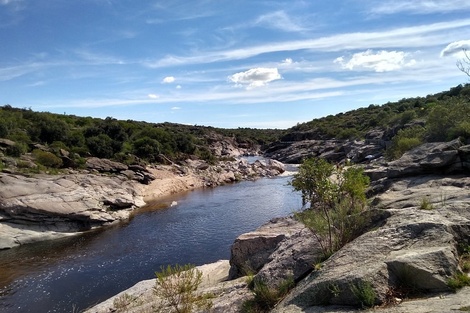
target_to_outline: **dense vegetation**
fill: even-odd
[[[5,155],[16,157],[32,152],[37,162],[47,167],[61,167],[60,150],[67,151],[74,164],[83,164],[84,157],[93,156],[112,159],[126,163],[141,162],[160,162],[167,160],[177,161],[192,156],[213,162],[215,157],[208,147],[210,143],[218,140],[219,136],[231,137],[239,146],[267,145],[278,140],[287,141],[306,139],[364,139],[372,129],[380,129],[386,132],[391,145],[385,155],[390,159],[397,158],[405,151],[424,142],[450,140],[459,137],[470,140],[470,84],[455,86],[449,90],[425,97],[407,98],[396,102],[379,105],[372,104],[368,107],[328,116],[297,125],[285,131],[276,129],[266,130],[245,128],[227,129],[166,123],[159,124],[126,120],[119,120],[109,117],[105,119],[56,114],[45,112],[35,112],[29,109],[14,108],[9,105],[0,106],[0,138],[8,139],[16,143],[3,148]]]
[[[470,132],[470,123],[468,119],[470,112],[470,84],[456,86],[447,91],[424,97],[408,98],[382,105],[371,105],[365,108],[361,108],[344,113],[340,113],[335,116],[331,115],[300,124],[290,129],[285,136],[287,139],[292,132],[305,131],[313,132],[320,138],[331,138],[342,139],[363,138],[368,131],[375,128],[394,128],[403,126],[417,120],[426,122],[426,141],[438,141],[452,139],[460,135],[468,136]]]
[[[382,105],[371,105],[366,108],[361,108],[344,113],[340,113],[335,116],[331,115],[300,124],[288,130],[280,140],[285,141],[293,141],[301,139],[365,139],[372,130],[381,130],[385,132],[384,140],[391,143],[385,154],[388,159],[395,159],[399,157],[406,151],[425,142],[449,141],[459,137],[466,141],[470,141],[470,84],[455,86],[448,91],[446,91],[424,97],[408,98]]]
[[[70,155],[78,161],[84,157],[91,156],[114,159],[126,163],[130,163],[139,160],[150,162],[160,162],[162,157],[176,161],[192,156],[214,162],[214,157],[208,147],[210,142],[216,136],[224,136],[232,138],[240,145],[268,144],[279,137],[281,130],[260,130],[244,128],[232,129],[219,129],[211,127],[191,126],[169,123],[156,124],[129,120],[125,121],[109,118],[103,119],[55,114],[44,112],[34,112],[29,109],[12,108],[9,104],[0,108],[0,137],[14,141],[15,145],[6,147],[6,155],[17,157],[27,152],[32,152],[37,148],[37,144],[47,147],[49,152],[58,156],[60,149],[70,152]],[[46,155],[41,152],[33,152],[38,156],[45,162],[44,166],[60,167],[60,162],[50,154]]]

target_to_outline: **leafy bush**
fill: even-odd
[[[358,282],[360,283],[350,285],[351,292],[353,293],[359,303],[361,304],[362,308],[370,308],[374,306],[376,299],[376,293],[371,283],[367,282]]]
[[[466,286],[470,286],[470,278],[467,273],[465,273],[458,271],[447,281],[447,285],[451,288],[455,290],[460,289]]]
[[[424,210],[433,210],[434,208],[434,207],[429,199],[425,197],[424,196],[421,200],[420,204],[419,209]]]
[[[414,127],[408,128],[398,131],[397,135],[393,138],[391,146],[386,150],[386,157],[390,160],[394,160],[399,158],[406,152],[417,146],[421,145],[424,140],[425,129],[419,125]]]
[[[61,158],[57,157],[57,156],[50,152],[44,151],[37,149],[36,149],[32,151],[32,153],[34,157],[37,162],[38,163],[46,167],[53,168],[60,168],[63,164]]]
[[[365,192],[369,184],[369,179],[360,168],[349,168],[345,170],[338,168],[335,172],[335,167],[323,159],[312,158],[304,161],[290,183],[296,191],[301,191],[303,204],[310,204],[309,209],[296,214],[296,218],[306,225],[316,237],[326,258],[359,235],[366,225],[367,221],[366,209],[367,203]]]
[[[5,151],[5,154],[9,156],[15,157],[19,157],[24,153],[25,153],[27,149],[25,145],[24,144],[16,143],[16,144],[12,146],[8,146]]]
[[[153,308],[158,312],[165,312],[188,313],[193,312],[194,309],[203,309],[208,310],[212,305],[210,297],[198,294],[197,295],[197,290],[202,281],[202,272],[198,270],[193,266],[188,264],[183,266],[178,265],[165,267],[162,267],[160,272],[156,272],[156,284],[154,288],[154,293],[161,301]]]
[[[291,278],[283,282],[276,288],[269,287],[267,284],[261,281],[253,281],[253,288],[254,298],[243,303],[241,311],[244,313],[259,313],[268,312],[283,298],[284,298],[293,287],[294,285],[294,280]]]

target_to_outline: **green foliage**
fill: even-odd
[[[145,158],[151,162],[155,161],[157,156],[161,153],[161,144],[156,140],[149,137],[145,136],[134,141],[133,146],[133,150],[132,150],[135,155],[141,158]]]
[[[468,139],[469,138],[469,123],[468,121],[470,117],[470,105],[467,100],[460,99],[456,101],[447,100],[434,107],[429,114],[426,125],[428,141],[445,141],[455,139],[458,135]]]
[[[142,304],[144,303],[137,297],[132,295],[125,293],[120,296],[114,299],[113,303],[114,311],[112,312],[122,313],[129,312],[129,310]]]
[[[393,138],[391,146],[387,149],[386,154],[387,159],[394,160],[399,158],[406,152],[417,146],[421,145],[423,142],[425,131],[424,127],[418,126],[404,129],[398,131],[397,135]]]
[[[356,284],[351,284],[350,287],[351,292],[353,293],[357,300],[361,305],[362,308],[370,308],[374,306],[376,299],[377,296],[375,291],[371,283],[367,282],[362,282],[362,281]]]
[[[27,149],[25,145],[21,143],[16,143],[16,144],[12,146],[8,146],[5,151],[5,154],[9,156],[15,157],[19,157],[20,156],[27,151]]]
[[[320,244],[325,258],[326,258],[359,235],[366,225],[367,221],[367,201],[365,193],[369,183],[369,179],[360,168],[337,169],[326,161],[318,158],[312,158],[304,161],[299,170],[294,176],[291,184],[295,190],[301,192],[304,205],[310,203],[309,209],[296,214],[296,218],[306,225],[313,232]]]
[[[459,265],[463,272],[466,273],[470,273],[470,245],[462,244],[460,244],[458,248],[460,254],[459,261]]]
[[[456,290],[460,289],[466,286],[470,286],[470,275],[469,277],[467,273],[465,273],[458,271],[447,281],[447,284],[451,289]]]
[[[281,299],[285,297],[288,293],[294,286],[294,280],[291,278],[283,282],[276,288],[269,287],[265,282],[255,280],[253,284],[253,288],[254,298],[243,303],[241,311],[244,313],[258,313],[269,312]]]
[[[192,312],[196,309],[203,309],[207,310],[213,305],[209,297],[197,293],[197,290],[202,281],[202,272],[198,270],[193,266],[188,264],[183,266],[177,265],[173,266],[162,267],[160,272],[156,272],[156,284],[154,289],[154,293],[161,301],[153,308],[158,312],[163,312],[188,313]]]
[[[102,158],[112,158],[115,152],[112,145],[113,141],[108,135],[102,133],[96,136],[86,138],[86,143],[92,155]]]
[[[424,210],[433,210],[434,208],[433,204],[431,202],[427,197],[423,197],[421,200],[419,207],[419,209]]]
[[[57,156],[50,152],[39,150],[40,149],[36,149],[32,151],[32,153],[37,163],[49,168],[59,168],[63,165],[61,158],[57,157]]]

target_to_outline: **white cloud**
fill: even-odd
[[[278,42],[273,42],[261,45],[229,50],[207,51],[187,57],[174,56],[170,55],[154,62],[144,60],[143,65],[154,68],[173,66],[181,66],[187,64],[206,64],[231,60],[240,60],[268,53],[304,50],[309,49],[313,51],[327,51],[327,52],[358,49],[374,49],[401,48],[403,47],[424,49],[422,48],[436,46],[449,42],[449,38],[454,32],[457,34],[470,26],[470,19],[461,19],[448,22],[444,22],[392,29],[383,31],[367,32],[345,33],[313,39]]]
[[[177,85],[176,88],[177,89],[181,89],[183,87],[181,85]]]
[[[232,75],[228,79],[238,85],[246,85],[249,87],[256,87],[263,86],[272,81],[277,80],[282,78],[279,73],[277,68],[254,68],[244,72],[240,72]]]
[[[293,63],[293,59],[291,58],[287,58],[283,60],[282,63],[283,64],[288,65]]]
[[[148,94],[148,97],[152,99],[157,99],[160,97],[158,95],[154,94]]]
[[[288,32],[295,32],[304,31],[305,29],[299,22],[295,21],[290,17],[283,11],[278,11],[268,14],[262,15],[255,20],[255,25],[264,27],[271,28]]]
[[[376,72],[384,72],[398,70],[404,67],[413,65],[417,62],[413,60],[405,61],[408,54],[402,51],[387,51],[383,50],[375,53],[371,50],[367,50],[367,51],[356,53],[352,56],[350,60],[346,62],[343,56],[334,60],[334,62],[340,64],[342,68],[352,70],[356,69],[359,70],[363,69],[368,70],[372,70]]]
[[[172,107],[171,110],[179,110],[182,108],[180,107],[174,106],[176,107]]]
[[[171,76],[167,76],[169,77],[165,77],[162,81],[162,83],[167,83],[165,84],[173,83],[175,81],[175,77]]]
[[[453,42],[446,46],[441,52],[441,57],[445,57],[446,56],[455,54],[460,53],[464,50],[470,50],[470,40],[463,40],[459,41]]]
[[[466,9],[470,9],[470,2],[467,0],[412,0],[414,1],[406,0],[387,0],[389,1],[379,0],[377,5],[371,4],[371,12],[375,14],[392,14],[406,12],[414,14],[447,13],[445,12],[460,11],[465,11]]]

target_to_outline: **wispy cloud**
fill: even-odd
[[[275,12],[270,13],[259,16],[254,23],[255,26],[259,26],[289,32],[299,32],[307,30],[298,19],[291,18],[285,11],[280,10]]]
[[[400,48],[404,47],[413,48],[422,48],[442,45],[448,43],[450,31],[470,26],[470,19],[460,19],[460,20],[408,27],[397,28],[378,32],[361,32],[340,34],[316,39],[276,42],[260,45],[229,50],[213,51],[205,51],[187,57],[170,55],[159,60],[155,61],[144,61],[143,65],[154,68],[192,64],[212,63],[233,60],[239,60],[248,58],[263,54],[284,51],[295,51],[308,49],[314,51],[333,51]]]
[[[389,0],[387,1],[381,0],[369,5],[372,13],[381,15],[386,14],[406,13],[417,14],[442,13],[470,10],[470,2],[467,0],[415,0],[411,1],[407,0]]]
[[[104,65],[115,64],[122,65],[126,63],[126,62],[119,58],[101,53],[96,53],[88,50],[80,49],[74,51],[75,55],[81,59],[83,61],[88,64],[95,65]]]
[[[448,45],[442,50],[440,55],[442,57],[459,53],[463,52],[463,50],[469,50],[470,48],[470,40],[463,40],[459,41],[453,42]]]

